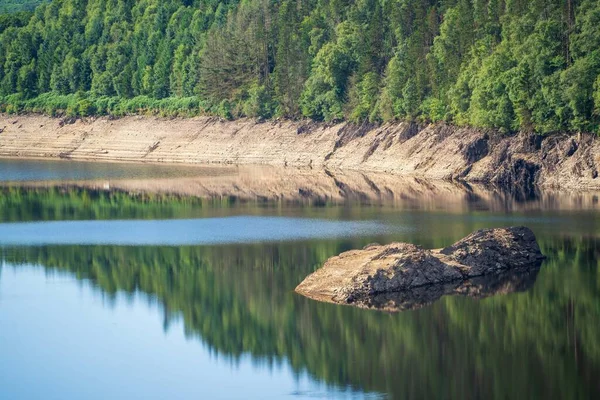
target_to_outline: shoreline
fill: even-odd
[[[209,169],[225,169],[234,168],[246,165],[251,166],[251,164],[230,164],[216,163],[208,164],[202,163],[166,162],[151,160],[119,159],[103,158],[103,159],[79,157],[77,158],[68,158],[28,155],[23,156],[7,155],[0,154],[0,160],[41,162],[60,163],[67,163],[71,162],[95,164],[119,164],[135,166],[154,166],[164,168],[186,168],[193,169],[195,168],[208,170]],[[296,167],[300,169],[303,167]]]
[[[583,190],[600,190],[600,141],[592,134],[539,136],[523,133],[507,137],[493,131],[439,124],[421,125],[405,122],[372,126],[358,126],[348,123],[329,124],[306,121],[292,121],[286,120],[259,122],[249,119],[226,121],[214,117],[168,118],[132,116],[115,119],[104,117],[71,121],[34,114],[10,115],[0,114],[0,157],[13,159],[52,160],[66,159],[87,162],[131,163],[214,168],[247,165],[286,167],[376,173],[421,179],[465,182],[469,184],[491,184],[509,189],[530,191],[536,188]]]

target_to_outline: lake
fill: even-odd
[[[342,398],[492,398],[496,399],[600,398],[600,223],[597,194],[536,193],[532,195],[391,177],[338,175],[330,171],[253,171],[199,167],[0,160],[0,220],[0,399],[210,398]],[[515,287],[501,286],[483,297],[447,296],[396,314],[316,302],[295,294],[293,288],[331,256],[375,242],[409,241],[432,249],[448,245],[477,229],[525,224],[533,230],[547,259],[540,270]],[[156,183],[168,183],[176,193],[158,193]],[[102,190],[108,179],[113,190]]]

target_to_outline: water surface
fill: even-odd
[[[404,229],[400,226],[387,225],[383,222],[369,221],[337,221],[302,218],[276,217],[234,216],[236,217],[216,218],[159,220],[111,220],[89,221],[52,221],[44,222],[0,223],[0,245],[91,245],[111,244],[122,245],[173,245],[238,243],[301,240],[300,239],[383,235],[382,234]]]
[[[0,398],[347,398],[576,398],[587,399],[600,397],[600,277],[598,270],[600,219],[594,207],[573,206],[596,203],[590,196],[579,203],[502,198],[503,202],[482,203],[482,195],[447,193],[440,205],[429,198],[408,203],[400,201],[320,202],[304,204],[266,201],[246,202],[119,194],[108,195],[85,189],[32,189],[11,187],[0,200]],[[433,248],[446,246],[479,228],[517,225],[532,227],[548,260],[515,291],[500,282],[489,297],[444,296],[418,309],[392,314],[316,302],[294,294],[294,287],[332,255],[374,242],[406,241]]]
[[[0,182],[54,181],[68,181],[102,179],[146,179],[167,178],[191,176],[218,176],[224,174],[231,173],[231,169],[204,166],[200,167],[185,165],[186,166],[116,162],[97,162],[53,160],[7,159],[0,159]]]
[[[249,355],[234,359],[222,356],[206,344],[186,337],[183,320],[170,320],[168,330],[164,325],[160,303],[151,297],[140,294],[120,294],[110,299],[68,274],[47,272],[41,265],[0,266],[0,326],[4,327],[0,333],[0,357],[0,392],[3,398],[85,399],[130,398],[158,399],[173,398],[205,398],[220,399],[243,398],[246,393],[262,394],[262,398],[331,397],[362,398],[362,393],[349,387],[332,387],[313,379],[305,372],[295,372],[288,363],[254,360]]]

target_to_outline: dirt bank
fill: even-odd
[[[386,124],[381,126],[357,126],[346,124],[329,125],[305,122],[277,121],[261,123],[251,120],[223,121],[215,118],[165,119],[150,117],[128,117],[114,120],[107,118],[71,121],[35,115],[21,116],[0,115],[0,157],[55,157],[79,159],[218,164],[256,164],[381,172],[434,179],[492,183],[511,188],[531,188],[533,183],[543,187],[582,189],[599,189],[598,168],[600,161],[600,141],[591,135],[553,135],[544,138],[524,133],[508,137],[490,131],[441,125],[420,126],[409,123]]]

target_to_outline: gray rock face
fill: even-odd
[[[540,250],[533,232],[527,227],[514,227],[506,229],[488,229],[475,232],[451,246],[443,249],[439,253],[449,256],[451,260],[470,268],[465,272],[469,277],[480,276],[503,270],[527,267],[538,262],[544,258]]]
[[[438,298],[444,294],[468,292],[475,285],[470,280],[475,277],[507,275],[509,271],[521,271],[538,268],[544,258],[532,231],[524,226],[500,229],[488,229],[477,231],[449,247],[439,250],[427,250],[413,244],[395,243],[384,246],[370,245],[361,250],[350,251],[329,259],[322,268],[307,277],[295,290],[299,293],[316,300],[380,308],[378,304],[390,304],[390,298],[404,298],[401,303],[411,303],[405,298],[412,293],[419,293],[418,298]],[[491,285],[478,283],[476,287],[487,287]],[[404,297],[397,294],[404,293]]]

